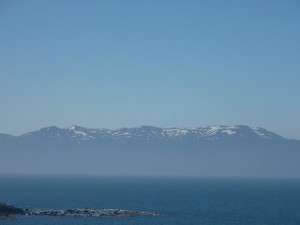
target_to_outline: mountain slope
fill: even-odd
[[[67,128],[60,128],[51,126],[19,136],[0,135],[0,154],[4,157],[0,157],[0,172],[5,173],[69,173],[100,174],[155,175],[181,175],[214,176],[300,176],[300,167],[298,162],[300,158],[300,141],[288,139],[262,128],[253,128],[246,126],[214,126],[191,128],[162,128],[150,126],[144,126],[131,128],[111,129],[94,129],[77,126],[71,126]]]
[[[4,134],[0,133],[0,143],[7,141],[10,139],[14,138],[14,136],[8,134]]]
[[[72,127],[62,129],[54,126],[51,126],[16,137],[8,135],[0,134],[0,141],[5,141],[8,139],[12,139],[11,141],[27,142],[30,141],[36,143],[67,142],[77,143],[99,141],[124,141],[128,140],[133,141],[174,141],[178,142],[183,141],[212,141],[229,139],[234,140],[250,140],[254,141],[265,140],[284,140],[286,139],[274,133],[261,128],[251,128],[247,126],[211,126],[203,128],[202,127],[194,128],[161,128],[150,126],[145,126],[130,128],[124,128],[112,130],[108,129],[93,129],[76,126],[70,126]]]

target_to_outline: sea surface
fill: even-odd
[[[156,212],[160,215],[153,217],[103,218],[42,217],[23,216],[15,220],[0,220],[0,224],[19,225],[121,225],[300,225],[300,180],[292,179],[256,179],[194,178],[112,177],[89,176],[85,177],[75,176],[2,176],[0,178],[0,201],[20,207],[33,209],[34,208],[56,209],[79,208],[85,207],[92,208],[117,208]]]

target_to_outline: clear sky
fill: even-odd
[[[191,127],[215,124],[260,126],[278,133],[286,137],[300,139],[300,2],[296,0],[219,1],[213,0],[206,1],[144,0],[70,1],[52,0],[0,0],[0,132],[18,135],[30,131],[51,125],[65,127],[73,124],[96,128],[114,128],[147,125],[166,127]]]

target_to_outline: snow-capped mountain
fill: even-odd
[[[143,126],[131,128],[109,129],[96,129],[81,127],[76,125],[65,128],[60,128],[53,126],[44,128],[18,136],[0,134],[0,173],[68,173],[145,175],[143,174],[163,175],[244,176],[300,176],[300,141],[288,139],[262,128],[255,128],[243,125],[237,126],[215,126],[188,128],[164,128],[149,126]]]
[[[274,140],[277,139],[283,139],[282,137],[272,132],[266,130],[262,128],[251,128],[247,126],[213,126],[193,128],[162,128],[150,126],[143,126],[131,128],[124,128],[112,130],[108,129],[92,129],[76,126],[72,126],[64,129],[62,129],[69,132],[70,136],[80,139],[82,141],[86,141],[95,139],[99,139],[120,140],[124,139],[143,140],[182,140],[189,139],[198,140],[202,139],[213,140],[224,138],[258,138]]]
[[[253,128],[246,126],[214,126],[190,128],[162,128],[150,126],[143,126],[131,128],[109,129],[92,129],[73,125],[66,128],[60,128],[53,126],[44,128],[16,137],[4,134],[0,135],[0,141],[29,141],[29,140],[46,143],[67,141],[70,142],[79,143],[101,141],[110,141],[114,142],[123,141],[159,141],[163,142],[174,141],[180,142],[191,141],[205,141],[230,140],[284,140],[286,139],[274,133],[262,128]]]

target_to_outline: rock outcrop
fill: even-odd
[[[0,219],[15,219],[16,217],[16,216],[20,215],[24,215],[25,213],[25,211],[23,209],[12,206],[7,205],[3,203],[0,203]]]
[[[151,212],[146,212],[133,210],[115,209],[99,209],[83,208],[67,209],[63,210],[41,209],[23,209],[12,206],[9,206],[3,203],[0,203],[0,219],[16,219],[19,215],[34,216],[50,216],[73,217],[125,217],[148,216],[155,216],[159,214]]]
[[[27,209],[25,211],[25,215],[34,216],[56,216],[75,217],[125,217],[146,216],[153,216],[157,215],[156,213],[139,211],[134,210],[112,209],[99,209],[81,208],[77,208],[75,209],[58,210],[40,209],[31,209],[33,210]]]

